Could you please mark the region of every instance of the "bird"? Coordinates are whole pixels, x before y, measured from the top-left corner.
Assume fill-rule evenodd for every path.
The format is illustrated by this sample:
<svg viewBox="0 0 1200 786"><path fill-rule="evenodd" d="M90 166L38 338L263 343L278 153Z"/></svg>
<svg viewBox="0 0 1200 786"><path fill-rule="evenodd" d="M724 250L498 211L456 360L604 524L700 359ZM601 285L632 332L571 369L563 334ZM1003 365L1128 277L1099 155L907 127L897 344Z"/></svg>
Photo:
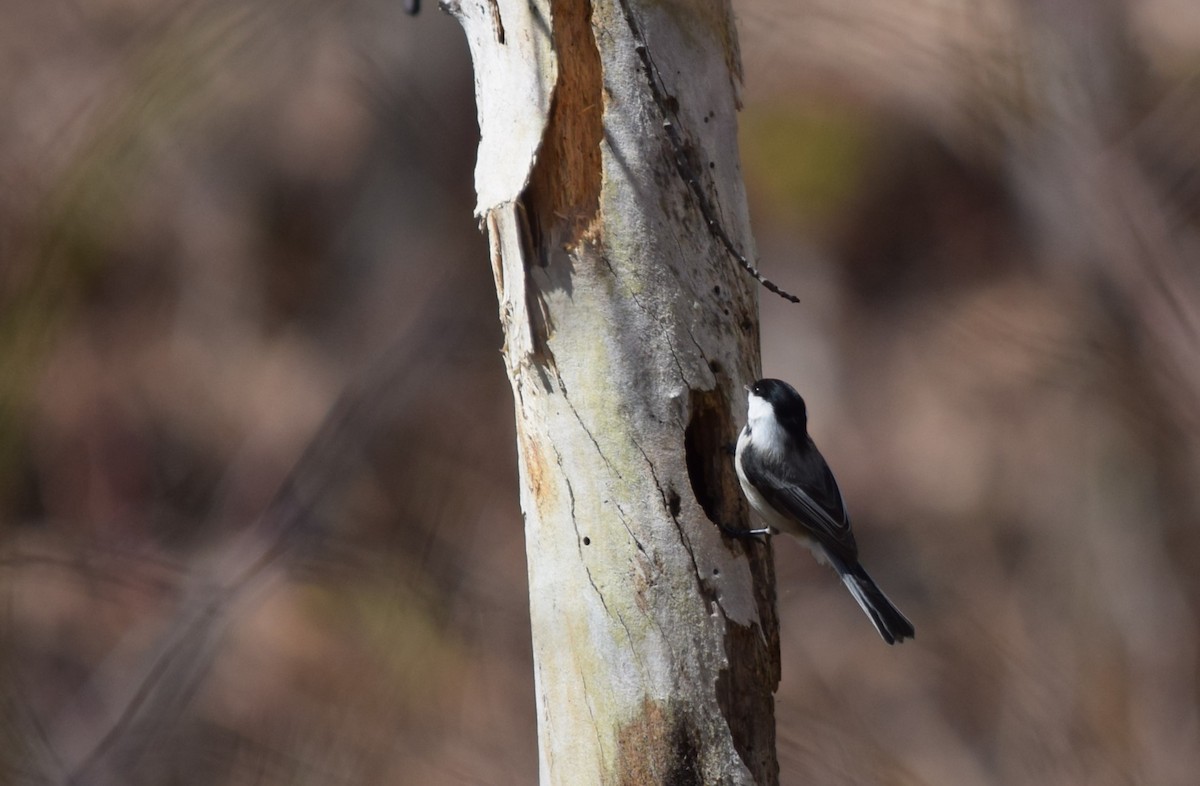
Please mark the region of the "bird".
<svg viewBox="0 0 1200 786"><path fill-rule="evenodd" d="M735 468L744 495L767 527L739 532L745 535L768 535L776 531L794 536L812 551L817 561L831 566L874 625L881 637L890 645L915 637L914 627L878 587L859 562L858 550L846 506L834 475L807 431L807 408L801 395L788 383L766 377L746 386L748 401L748 419L735 446Z"/></svg>

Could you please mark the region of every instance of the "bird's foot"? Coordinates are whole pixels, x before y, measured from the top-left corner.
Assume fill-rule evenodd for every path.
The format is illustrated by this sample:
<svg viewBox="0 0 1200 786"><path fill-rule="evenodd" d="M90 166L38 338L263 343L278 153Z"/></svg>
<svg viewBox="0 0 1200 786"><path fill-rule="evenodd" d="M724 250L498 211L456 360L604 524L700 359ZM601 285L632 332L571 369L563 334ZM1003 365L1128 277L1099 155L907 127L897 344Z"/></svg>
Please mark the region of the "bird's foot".
<svg viewBox="0 0 1200 786"><path fill-rule="evenodd" d="M742 529L730 527L722 523L718 523L719 529L728 537L745 540L748 539L756 539L760 537L768 536L772 533L769 527L753 529Z"/></svg>

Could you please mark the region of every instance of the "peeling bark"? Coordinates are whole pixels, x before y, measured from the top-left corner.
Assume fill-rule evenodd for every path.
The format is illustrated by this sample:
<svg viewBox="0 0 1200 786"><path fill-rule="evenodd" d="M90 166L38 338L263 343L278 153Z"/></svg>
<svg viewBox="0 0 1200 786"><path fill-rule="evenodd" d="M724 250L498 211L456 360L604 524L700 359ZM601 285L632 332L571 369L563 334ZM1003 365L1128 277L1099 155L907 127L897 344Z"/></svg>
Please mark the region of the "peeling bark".
<svg viewBox="0 0 1200 786"><path fill-rule="evenodd" d="M478 212L487 229L505 337L504 357L514 393L527 546L542 780L543 784L776 783L773 695L780 674L770 545L726 541L716 523L745 528L747 517L727 451L745 414L742 384L758 376L757 290L735 257L755 258L735 145L740 67L730 9L726 2L582 2L578 0L466 0L446 5L464 26L474 59L482 138L477 168Z"/></svg>

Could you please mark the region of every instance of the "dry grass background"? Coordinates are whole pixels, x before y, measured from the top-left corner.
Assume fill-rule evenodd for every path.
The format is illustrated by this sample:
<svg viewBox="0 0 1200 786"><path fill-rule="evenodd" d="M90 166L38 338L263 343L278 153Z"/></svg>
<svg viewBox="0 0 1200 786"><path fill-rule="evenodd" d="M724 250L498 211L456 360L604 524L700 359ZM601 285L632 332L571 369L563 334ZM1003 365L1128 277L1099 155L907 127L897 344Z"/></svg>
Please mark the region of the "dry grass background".
<svg viewBox="0 0 1200 786"><path fill-rule="evenodd" d="M484 244L470 215L475 133L469 64L460 31L434 8L407 19L398 1L13 0L0 27L0 744L0 783L168 784L531 783L536 777L535 726L511 412ZM738 4L746 75L743 153L764 272L804 299L798 308L763 295L764 371L794 381L809 399L813 433L841 479L871 571L918 626L917 640L885 648L837 583L793 543L777 544L784 666L777 707L783 784L1192 784L1200 770L1198 457L1200 346L1197 222L1200 218L1200 13L1187 1L763 0Z"/></svg>

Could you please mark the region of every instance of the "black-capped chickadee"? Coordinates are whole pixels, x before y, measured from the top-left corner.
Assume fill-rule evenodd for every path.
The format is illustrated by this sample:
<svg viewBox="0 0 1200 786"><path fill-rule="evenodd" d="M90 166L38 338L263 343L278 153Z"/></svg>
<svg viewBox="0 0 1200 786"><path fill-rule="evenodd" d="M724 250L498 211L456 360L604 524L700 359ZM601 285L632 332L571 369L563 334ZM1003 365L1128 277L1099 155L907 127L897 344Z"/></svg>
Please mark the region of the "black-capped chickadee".
<svg viewBox="0 0 1200 786"><path fill-rule="evenodd" d="M834 476L807 431L807 417L804 399L789 384L775 379L762 379L748 386L748 419L736 443L735 466L745 496L768 528L749 532L763 535L775 530L794 536L811 549L818 561L831 565L887 643L893 644L915 636L912 623L891 603L859 563L857 548L841 493Z"/></svg>

